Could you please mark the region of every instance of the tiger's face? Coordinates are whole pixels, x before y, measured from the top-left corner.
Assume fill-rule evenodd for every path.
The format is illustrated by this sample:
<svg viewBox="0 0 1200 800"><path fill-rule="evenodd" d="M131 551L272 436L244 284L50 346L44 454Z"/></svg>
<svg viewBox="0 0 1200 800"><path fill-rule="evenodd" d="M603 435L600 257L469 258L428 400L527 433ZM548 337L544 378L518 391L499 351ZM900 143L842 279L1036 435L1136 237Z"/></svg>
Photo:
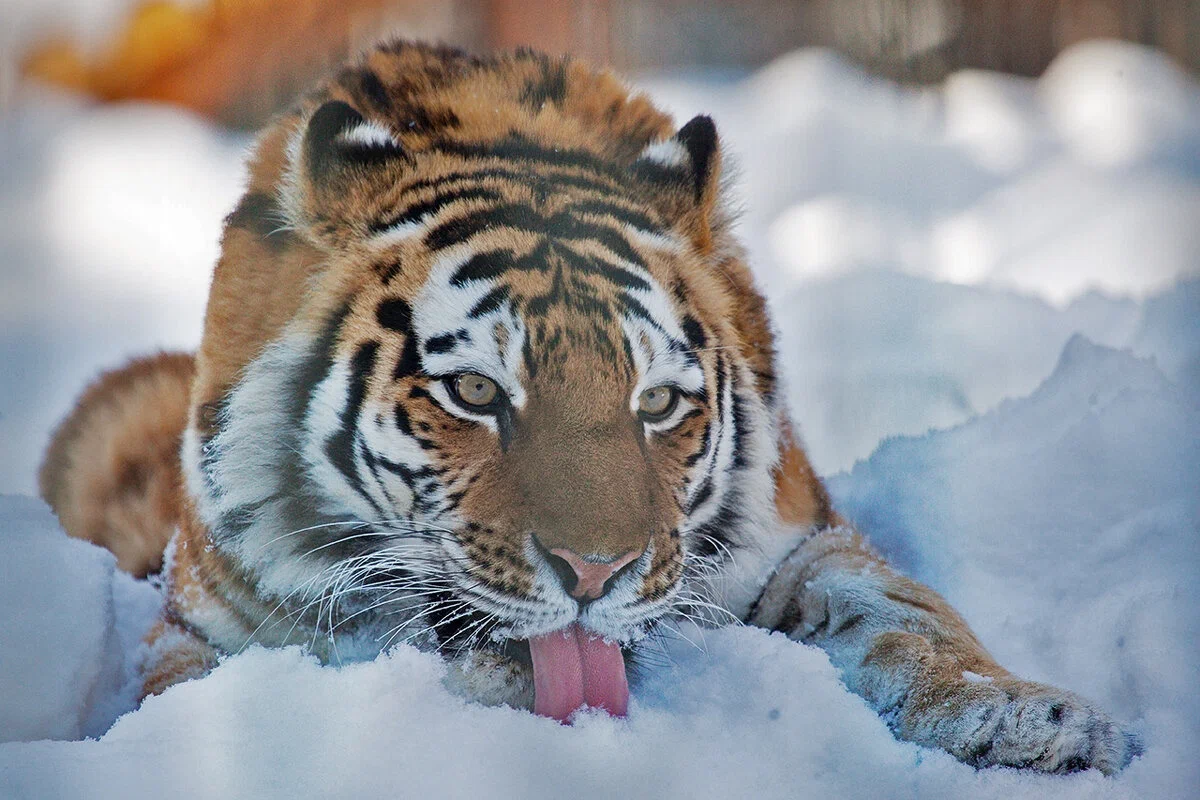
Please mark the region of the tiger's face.
<svg viewBox="0 0 1200 800"><path fill-rule="evenodd" d="M260 588L299 615L358 639L362 651L410 640L453 652L500 647L576 624L609 640L630 642L665 616L701 604L698 584L738 543L739 531L770 501L772 418L761 372L747 357L734 297L703 231L716 178L716 133L707 117L627 154L556 145L525 131L483 141L430 135L406 137L340 99L316 107L292 135L282 208L288 227L303 231L324 262L293 321L247 368L220 408L218 432L197 446L199 466L192 488L214 539L257 576Z"/></svg>
<svg viewBox="0 0 1200 800"><path fill-rule="evenodd" d="M688 253L655 215L628 192L601 183L585 192L531 171L520 182L474 178L438 182L423 202L476 192L481 199L449 201L442 210L399 234L385 228L371 273L402 263L412 281L381 280L353 300L345 323L335 393L356 399L345 451L309 450L310 465L326 476L320 485L365 518L397 515L451 532L441 539L443 566L457 593L499 620L497 632L523 638L579 620L597 632L621 639L668 608L678 592L683 566L682 535L715 466L714 420L719 417L720 366L695 311L663 287L677 282ZM313 441L327 441L346 429L346 407L313 432Z"/></svg>

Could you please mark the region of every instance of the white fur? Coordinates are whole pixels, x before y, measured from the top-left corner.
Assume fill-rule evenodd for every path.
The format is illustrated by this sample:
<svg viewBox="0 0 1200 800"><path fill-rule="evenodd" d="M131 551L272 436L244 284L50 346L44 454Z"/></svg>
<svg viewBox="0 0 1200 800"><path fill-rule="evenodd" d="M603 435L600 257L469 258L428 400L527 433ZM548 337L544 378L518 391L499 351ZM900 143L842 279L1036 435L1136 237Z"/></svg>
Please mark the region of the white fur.
<svg viewBox="0 0 1200 800"><path fill-rule="evenodd" d="M342 429L341 417L346 406L349 390L350 372L345 359L338 359L326 376L316 388L303 423L305 432L302 451L307 471L313 485L321 494L321 511L332 516L351 516L365 520L372 520L378 513L349 483L343 472L330 462L325 452L325 442ZM363 476L365 465L358 463L358 473Z"/></svg>
<svg viewBox="0 0 1200 800"><path fill-rule="evenodd" d="M650 161L671 168L678 168L690 164L690 155L681 142L673 138L648 145L641 153L640 159Z"/></svg>
<svg viewBox="0 0 1200 800"><path fill-rule="evenodd" d="M364 120L363 122L339 134L338 139L346 143L370 147L388 147L399 148L401 144L386 127L374 120Z"/></svg>
<svg viewBox="0 0 1200 800"><path fill-rule="evenodd" d="M515 408L522 408L526 402L526 394L519 377L520 355L526 334L523 322L513 313L507 303L477 319L469 318L469 311L495 287L495 281L471 281L462 286L452 285L451 280L456 271L476 253L469 245L460 245L441 255L435 263L421 292L413 304L413 327L421 343L438 335L464 329L471 336L471 345L445 353L422 353L422 362L430 374L454 374L472 372L488 376L504 391ZM501 350L495 341L494 327L502 325L507 332L505 348ZM452 413L475 418L453 403L443 405Z"/></svg>
<svg viewBox="0 0 1200 800"><path fill-rule="evenodd" d="M371 246L382 249L404 242L421 239L428 229L427 216L415 221L408 221L395 224L372 236L368 241Z"/></svg>

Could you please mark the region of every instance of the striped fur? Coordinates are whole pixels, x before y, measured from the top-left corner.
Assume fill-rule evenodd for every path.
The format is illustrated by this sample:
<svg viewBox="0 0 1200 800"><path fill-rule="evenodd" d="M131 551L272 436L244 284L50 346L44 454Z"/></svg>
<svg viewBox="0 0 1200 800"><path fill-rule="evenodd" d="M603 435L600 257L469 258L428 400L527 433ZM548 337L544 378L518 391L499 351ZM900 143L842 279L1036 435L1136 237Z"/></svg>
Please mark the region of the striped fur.
<svg viewBox="0 0 1200 800"><path fill-rule="evenodd" d="M840 525L778 402L770 321L729 227L721 192L720 147L712 121L701 116L681 127L605 73L533 53L475 59L455 51L398 43L382 46L336 76L263 134L251 161L248 191L227 223L191 384L167 611L146 680L149 692L204 671L220 652L300 642L328 662L370 658L397 641L441 651L456 668L456 685L482 701L528 705L531 692L526 639L576 621L635 652L646 634L681 617L746 620L826 647L851 686L886 714L899 736L942 747L975 764L1018 763L1042 769L1119 768L1131 751L1112 721L1073 695L1017 680L995 665L958 616L930 591L894 574ZM640 554L611 579L606 595L582 605L568 594L550 552L562 546L601 560ZM453 382L462 374L483 374L497 386L497 400L484 409L457 399ZM642 391L671 386L678 400L661 419L638 412ZM964 671L995 678L987 693L964 681ZM1032 714L1006 715L1035 703L1049 704L1036 726ZM51 497L65 523L78 510Z"/></svg>

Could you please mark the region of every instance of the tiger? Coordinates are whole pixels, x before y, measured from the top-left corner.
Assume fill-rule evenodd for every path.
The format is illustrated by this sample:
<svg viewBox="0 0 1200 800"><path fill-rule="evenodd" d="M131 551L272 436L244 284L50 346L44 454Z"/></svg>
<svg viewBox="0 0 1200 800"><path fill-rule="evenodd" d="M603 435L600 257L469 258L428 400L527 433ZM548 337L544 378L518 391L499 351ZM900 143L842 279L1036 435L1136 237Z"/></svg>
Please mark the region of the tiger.
<svg viewBox="0 0 1200 800"><path fill-rule="evenodd" d="M482 704L510 706L567 723L583 707L628 714L630 662L664 629L685 624L756 626L824 650L848 690L864 698L899 739L942 750L977 768L1006 765L1055 774L1093 768L1113 775L1143 750L1139 738L1079 694L1016 677L998 664L945 599L892 568L833 506L786 411L772 322L738 238L716 125L703 114L677 128L671 117L608 71L527 50L479 57L446 47L391 39L336 71L261 132L249 158L245 193L226 219L197 352L150 355L106 375L90 388L54 435L39 476L40 490L68 533L108 547L134 575L163 573L165 608L148 638L143 698L200 675L249 645L304 647L324 664L363 661L404 643L442 656L450 686Z"/></svg>

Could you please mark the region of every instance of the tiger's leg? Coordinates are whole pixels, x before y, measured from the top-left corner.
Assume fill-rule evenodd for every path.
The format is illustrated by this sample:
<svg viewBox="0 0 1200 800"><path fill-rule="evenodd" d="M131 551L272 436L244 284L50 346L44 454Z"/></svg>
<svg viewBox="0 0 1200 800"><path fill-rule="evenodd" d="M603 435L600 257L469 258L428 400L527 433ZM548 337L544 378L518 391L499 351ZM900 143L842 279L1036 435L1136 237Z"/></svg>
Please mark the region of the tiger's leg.
<svg viewBox="0 0 1200 800"><path fill-rule="evenodd" d="M143 686L140 699L159 694L174 684L204 676L216 666L219 654L208 642L181 626L164 618L157 622L145 639L150 651L146 662L143 666Z"/></svg>
<svg viewBox="0 0 1200 800"><path fill-rule="evenodd" d="M829 528L806 538L776 570L751 614L748 622L824 648L850 689L864 698L887 722L899 738L947 750L961 760L977 766L1010 765L1057 773L1094 767L1109 775L1121 769L1141 750L1136 738L1123 732L1104 712L1074 693L1015 677L992 660L960 616L937 593L894 572L859 536L846 528Z"/></svg>

